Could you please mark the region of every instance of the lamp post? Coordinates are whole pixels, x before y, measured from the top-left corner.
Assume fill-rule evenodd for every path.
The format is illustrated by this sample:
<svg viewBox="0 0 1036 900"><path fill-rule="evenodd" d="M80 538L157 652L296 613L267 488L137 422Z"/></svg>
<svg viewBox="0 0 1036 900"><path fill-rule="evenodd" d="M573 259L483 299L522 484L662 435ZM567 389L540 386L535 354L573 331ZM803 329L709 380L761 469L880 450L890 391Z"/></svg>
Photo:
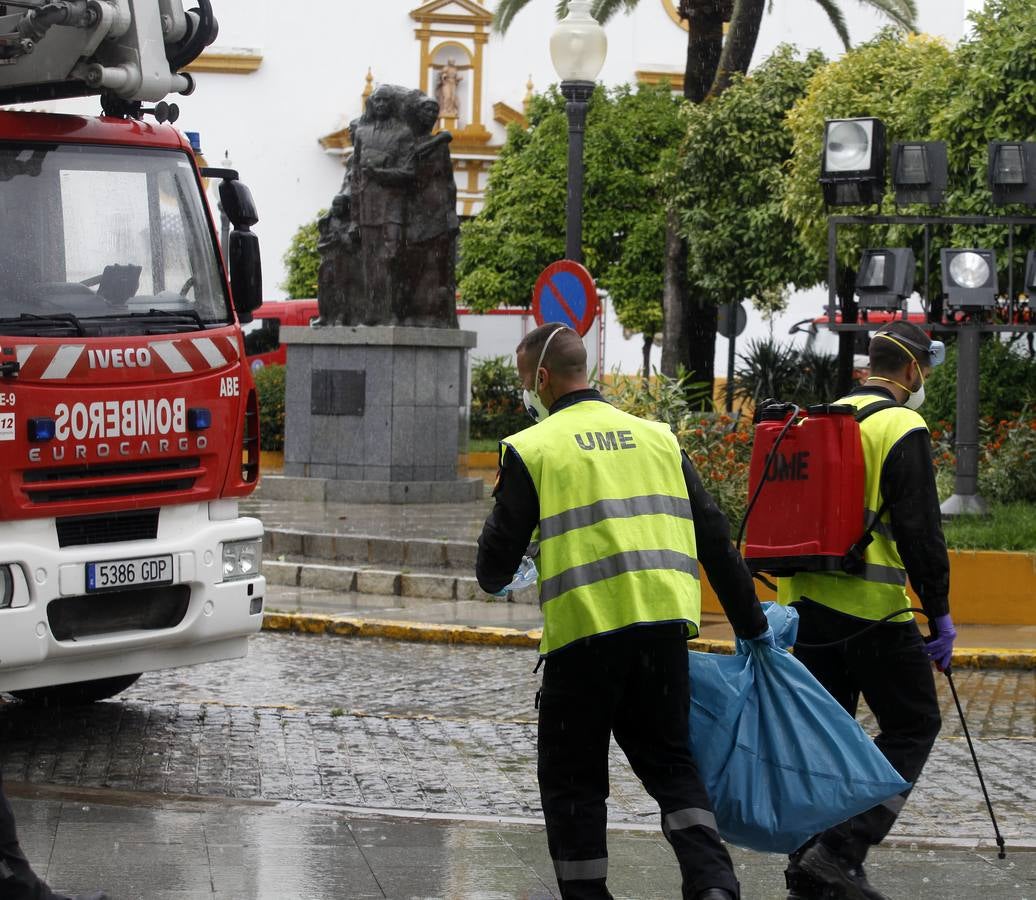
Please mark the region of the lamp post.
<svg viewBox="0 0 1036 900"><path fill-rule="evenodd" d="M561 80L561 91L566 101L569 130L566 238L566 258L582 264L583 155L585 124L588 104L607 53L607 39L604 30L590 13L591 0L569 0L567 15L557 26L550 38L550 51L553 64Z"/></svg>

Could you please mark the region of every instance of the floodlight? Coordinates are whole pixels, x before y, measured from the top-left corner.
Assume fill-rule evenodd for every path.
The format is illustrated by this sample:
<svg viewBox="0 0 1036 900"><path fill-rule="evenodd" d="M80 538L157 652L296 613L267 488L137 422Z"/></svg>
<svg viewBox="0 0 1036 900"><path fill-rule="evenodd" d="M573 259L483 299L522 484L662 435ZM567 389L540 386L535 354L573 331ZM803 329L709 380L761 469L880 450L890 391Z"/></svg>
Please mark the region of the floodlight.
<svg viewBox="0 0 1036 900"><path fill-rule="evenodd" d="M833 206L870 205L879 203L884 193L885 165L885 128L880 120L872 118L828 120L825 125L820 181L826 203Z"/></svg>
<svg viewBox="0 0 1036 900"><path fill-rule="evenodd" d="M913 292L915 272L915 259L913 251L908 248L882 248L865 250L862 255L856 281L856 288L859 298L859 308L864 309L898 310Z"/></svg>
<svg viewBox="0 0 1036 900"><path fill-rule="evenodd" d="M990 142L988 154L988 180L995 205L1005 205L1013 203L1036 205L1036 143L1028 142Z"/></svg>
<svg viewBox="0 0 1036 900"><path fill-rule="evenodd" d="M992 250L978 249L942 249L941 254L943 289L947 296L946 303L948 307L960 309L981 309L994 307L998 291L998 285L995 255Z"/></svg>
<svg viewBox="0 0 1036 900"><path fill-rule="evenodd" d="M1026 261L1024 291L1027 297L1030 301L1036 298L1036 251L1030 250L1027 255Z"/></svg>
<svg viewBox="0 0 1036 900"><path fill-rule="evenodd" d="M896 203L900 205L915 203L937 205L942 203L948 179L948 160L945 142L906 142L892 144L892 181L896 194Z"/></svg>

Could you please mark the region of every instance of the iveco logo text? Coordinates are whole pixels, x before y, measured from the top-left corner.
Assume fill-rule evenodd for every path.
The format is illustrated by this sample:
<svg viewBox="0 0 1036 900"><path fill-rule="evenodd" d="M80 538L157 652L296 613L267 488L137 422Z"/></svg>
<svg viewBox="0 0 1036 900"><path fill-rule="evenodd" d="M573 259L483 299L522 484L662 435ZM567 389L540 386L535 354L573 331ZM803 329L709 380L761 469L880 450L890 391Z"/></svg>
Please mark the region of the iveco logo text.
<svg viewBox="0 0 1036 900"><path fill-rule="evenodd" d="M129 368L147 368L151 366L152 360L151 351L147 348L131 348L127 349L92 349L88 351L90 369Z"/></svg>

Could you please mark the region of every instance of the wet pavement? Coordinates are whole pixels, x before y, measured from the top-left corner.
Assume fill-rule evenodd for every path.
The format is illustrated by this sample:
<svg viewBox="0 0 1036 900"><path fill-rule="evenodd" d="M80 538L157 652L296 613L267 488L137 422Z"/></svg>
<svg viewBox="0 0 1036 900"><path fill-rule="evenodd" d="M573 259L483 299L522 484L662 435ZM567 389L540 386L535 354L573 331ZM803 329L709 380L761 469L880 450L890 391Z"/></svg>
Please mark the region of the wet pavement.
<svg viewBox="0 0 1036 900"><path fill-rule="evenodd" d="M535 772L534 651L311 636L263 634L255 637L250 658L146 675L119 699L80 709L39 713L15 704L0 705L0 753L6 778L39 784L190 796L337 803L365 809L406 810L418 814L505 817L538 824L541 815ZM961 671L956 679L1003 832L1011 843L1036 850L1036 781L1031 775L1036 752L1036 674L1031 671ZM992 835L967 748L940 678L946 725L929 763L894 833L902 840L972 849ZM609 821L626 827L655 823L658 811L614 746Z"/></svg>
<svg viewBox="0 0 1036 900"><path fill-rule="evenodd" d="M544 900L558 896L541 827L503 821L452 821L383 815L316 804L215 802L110 792L37 790L27 785L12 785L23 845L40 874L61 890L106 887L114 900L322 900L336 898L446 898L450 900L492 900L499 897ZM871 881L893 897L920 900L1036 900L1036 853L1012 852L1001 862L993 852L905 846L873 850L867 865ZM669 848L654 830L612 830L609 835L609 887L619 900L671 900L680 895L677 869ZM731 850L744 900L783 900L783 857Z"/></svg>
<svg viewBox="0 0 1036 900"><path fill-rule="evenodd" d="M543 831L535 771L535 650L268 633L253 637L248 659L148 674L117 699L78 710L40 712L0 700L0 758L30 859L55 887L79 890L104 886L116 900L179 898L544 898L557 896ZM872 854L868 867L872 881L892 897L922 900L1036 900L1036 671L1032 670L960 670L955 679L1009 852L1006 861L996 859L989 819L945 679L938 678L945 725L926 769L889 840ZM345 535L390 535L408 540L474 541L491 503L403 507L267 502L259 497L241 505L281 527ZM658 831L658 811L613 745L609 804L611 888L616 897L638 900L679 897L677 865ZM267 606L287 610L529 629L541 624L536 605L435 600L270 587ZM731 849L746 900L784 900L782 858ZM1036 647L1036 630L961 629L962 645ZM705 637L730 637L724 621L709 616Z"/></svg>

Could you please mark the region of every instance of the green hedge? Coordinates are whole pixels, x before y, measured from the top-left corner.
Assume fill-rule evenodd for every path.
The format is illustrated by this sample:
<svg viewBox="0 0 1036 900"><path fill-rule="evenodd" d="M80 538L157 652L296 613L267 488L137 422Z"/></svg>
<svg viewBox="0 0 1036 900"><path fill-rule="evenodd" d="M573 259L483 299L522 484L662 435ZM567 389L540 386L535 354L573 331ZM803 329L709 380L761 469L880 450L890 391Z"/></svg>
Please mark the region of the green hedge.
<svg viewBox="0 0 1036 900"><path fill-rule="evenodd" d="M263 451L283 451L284 443L285 391L285 367L281 365L266 365L253 373L258 397L260 424L260 446Z"/></svg>
<svg viewBox="0 0 1036 900"><path fill-rule="evenodd" d="M470 433L472 439L498 440L530 426L532 423L522 404L522 388L516 367L504 356L488 358L474 363L472 370L472 387Z"/></svg>
<svg viewBox="0 0 1036 900"><path fill-rule="evenodd" d="M1024 352L1019 352L1010 345L993 339L983 340L980 352L980 375L979 408L980 416L995 421L1016 417L1028 407L1036 407L1036 362ZM952 429L956 419L957 363L957 347L955 343L947 348L947 357L944 364L934 369L926 382L926 399L921 411L932 428Z"/></svg>

